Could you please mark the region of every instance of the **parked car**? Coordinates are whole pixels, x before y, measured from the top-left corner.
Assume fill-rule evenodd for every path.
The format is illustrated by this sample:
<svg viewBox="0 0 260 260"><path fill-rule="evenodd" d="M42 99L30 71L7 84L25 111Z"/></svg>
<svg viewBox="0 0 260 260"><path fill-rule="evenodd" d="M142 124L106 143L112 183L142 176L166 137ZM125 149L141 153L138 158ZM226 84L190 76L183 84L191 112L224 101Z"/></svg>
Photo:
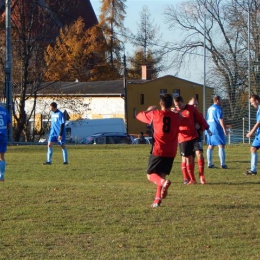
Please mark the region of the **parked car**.
<svg viewBox="0 0 260 260"><path fill-rule="evenodd" d="M80 140L86 136L92 135L96 133L114 132L114 133L118 132L127 134L126 133L126 128L124 120L121 118L104 118L100 119L91 119L73 120L67 121L65 125L66 131L66 140L67 142L76 143Z"/></svg>
<svg viewBox="0 0 260 260"><path fill-rule="evenodd" d="M91 135L85 137L78 142L80 144L131 144L131 140L127 134L125 133L118 133L108 132L106 133L98 133Z"/></svg>
<svg viewBox="0 0 260 260"><path fill-rule="evenodd" d="M153 144L153 138L151 137L145 137L146 143L147 144ZM139 144L139 139L141 138L135 138L133 142L133 144Z"/></svg>

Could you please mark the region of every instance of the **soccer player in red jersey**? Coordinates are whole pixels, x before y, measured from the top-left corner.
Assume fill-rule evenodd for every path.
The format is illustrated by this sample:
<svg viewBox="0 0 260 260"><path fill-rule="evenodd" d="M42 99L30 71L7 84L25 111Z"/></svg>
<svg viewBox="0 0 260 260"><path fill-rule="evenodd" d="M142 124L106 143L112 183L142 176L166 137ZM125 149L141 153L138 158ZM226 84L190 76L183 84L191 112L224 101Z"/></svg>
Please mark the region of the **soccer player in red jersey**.
<svg viewBox="0 0 260 260"><path fill-rule="evenodd" d="M172 165L177 152L178 142L179 114L170 110L173 104L173 100L171 94L165 94L160 97L160 103L161 110L157 110L156 106L151 106L145 111L138 113L136 117L139 120L147 124L151 124L153 127L153 135L154 141L149 159L147 172L147 176L148 180L156 184L157 188L154 202L151 206L155 208L161 205L161 200L167 196L167 191L171 183L169 180L166 180L166 175L169 175L172 168Z"/></svg>
<svg viewBox="0 0 260 260"><path fill-rule="evenodd" d="M179 133L178 138L180 151L182 158L182 171L185 183L186 181L188 185L196 184L196 181L194 173L194 160L195 152L199 152L201 148L200 146L199 137L195 124L198 123L198 125L202 126L208 129L206 121L199 113L197 109L193 105L185 104L182 97L178 96L179 97L174 98L174 104L176 108L180 115L180 122ZM200 180L202 184L206 183L205 179L204 174L200 176ZM204 164L202 160L198 160L199 166L202 171L202 163L204 168Z"/></svg>
<svg viewBox="0 0 260 260"><path fill-rule="evenodd" d="M204 119L202 114L200 113L199 112L200 118L200 120L195 122L195 127L197 131L198 135L199 146L199 150L195 151L198 162L199 176L201 184L206 184L206 182L204 174L204 167L205 163L203 153L203 138L202 133L204 130L208 130L209 133L209 126L206 121L207 120L202 120ZM192 105L196 108L198 107L198 101L196 98L192 97L189 102L189 103L187 104Z"/></svg>

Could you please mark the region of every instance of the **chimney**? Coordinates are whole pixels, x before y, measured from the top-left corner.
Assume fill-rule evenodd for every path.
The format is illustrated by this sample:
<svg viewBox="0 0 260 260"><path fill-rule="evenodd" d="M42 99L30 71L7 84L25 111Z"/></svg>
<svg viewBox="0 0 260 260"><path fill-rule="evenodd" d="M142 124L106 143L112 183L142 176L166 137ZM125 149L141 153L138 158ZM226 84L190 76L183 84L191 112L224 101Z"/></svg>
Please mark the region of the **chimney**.
<svg viewBox="0 0 260 260"><path fill-rule="evenodd" d="M151 80L151 76L152 72L151 67L150 65L144 65L140 66L142 67L142 80Z"/></svg>

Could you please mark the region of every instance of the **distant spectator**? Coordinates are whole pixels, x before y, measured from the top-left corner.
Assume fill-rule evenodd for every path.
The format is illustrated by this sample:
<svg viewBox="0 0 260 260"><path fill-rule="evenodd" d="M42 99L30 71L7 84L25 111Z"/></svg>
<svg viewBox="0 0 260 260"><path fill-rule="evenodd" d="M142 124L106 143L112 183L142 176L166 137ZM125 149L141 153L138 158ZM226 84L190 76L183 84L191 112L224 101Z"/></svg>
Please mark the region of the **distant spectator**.
<svg viewBox="0 0 260 260"><path fill-rule="evenodd" d="M144 136L143 132L139 132L141 133L138 135L139 140L138 138L137 144L146 144L146 140Z"/></svg>

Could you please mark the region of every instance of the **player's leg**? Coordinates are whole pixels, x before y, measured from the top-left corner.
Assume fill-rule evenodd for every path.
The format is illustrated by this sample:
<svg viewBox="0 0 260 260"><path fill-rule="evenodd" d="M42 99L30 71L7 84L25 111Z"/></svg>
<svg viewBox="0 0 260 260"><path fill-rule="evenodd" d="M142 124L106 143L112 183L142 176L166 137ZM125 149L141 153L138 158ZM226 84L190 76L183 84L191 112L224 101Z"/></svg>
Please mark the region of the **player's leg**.
<svg viewBox="0 0 260 260"><path fill-rule="evenodd" d="M179 144L179 148L182 161L181 162L181 169L183 176L183 180L184 184L187 184L190 180L189 173L188 175L186 160L186 155L185 157L187 146L187 142L183 142Z"/></svg>
<svg viewBox="0 0 260 260"><path fill-rule="evenodd" d="M68 164L68 153L67 149L64 142L63 144L62 142L61 146L63 159L63 164Z"/></svg>
<svg viewBox="0 0 260 260"><path fill-rule="evenodd" d="M214 168L213 159L212 161L213 156L213 152L214 146L210 145L208 145L207 152L207 162L208 168Z"/></svg>
<svg viewBox="0 0 260 260"><path fill-rule="evenodd" d="M251 160L250 170L247 171L243 174L248 175L255 175L257 174L257 170L258 156L257 152L260 147L260 140L256 137L253 141L252 145L250 149L251 158L250 162Z"/></svg>
<svg viewBox="0 0 260 260"><path fill-rule="evenodd" d="M181 152L182 156L185 157L186 167L189 178L189 183L187 184L195 184L196 182L195 176L194 173L194 155L195 157L194 150L194 141L196 140L191 140L182 143L183 150Z"/></svg>
<svg viewBox="0 0 260 260"><path fill-rule="evenodd" d="M46 165L50 165L52 163L53 147L53 142L50 140L49 139L47 146L47 159L45 163L42 164Z"/></svg>
<svg viewBox="0 0 260 260"><path fill-rule="evenodd" d="M147 175L147 179L151 182L153 182L156 186L156 190L154 202L152 203L151 207L155 208L160 206L161 202L161 194L162 186L165 181L165 179L160 176L161 175L156 172L158 172L159 160L160 159L158 156L150 155L149 157L148 164Z"/></svg>
<svg viewBox="0 0 260 260"><path fill-rule="evenodd" d="M251 147L251 171L255 173L257 172L257 168L258 158L257 148L255 147Z"/></svg>
<svg viewBox="0 0 260 260"><path fill-rule="evenodd" d="M186 158L182 156L181 159L182 157L181 168L183 176L183 180L184 184L186 184L190 181L189 176L187 171L186 162Z"/></svg>
<svg viewBox="0 0 260 260"><path fill-rule="evenodd" d="M3 182L5 177L6 162L5 161L5 153L7 149L7 141L6 137L0 137L0 145L1 143L0 148L0 181Z"/></svg>
<svg viewBox="0 0 260 260"><path fill-rule="evenodd" d="M187 170L189 177L190 181L189 181L188 185L195 184L196 184L196 180L194 172L194 156L192 155L190 155L184 158L186 158L186 164Z"/></svg>
<svg viewBox="0 0 260 260"><path fill-rule="evenodd" d="M4 152L0 152L0 181L2 182L4 181L5 173L6 165L4 157Z"/></svg>
<svg viewBox="0 0 260 260"><path fill-rule="evenodd" d="M195 152L198 162L199 177L200 179L201 184L206 184L204 173L204 167L205 161L204 163L203 148L202 138L201 136L196 140L194 140L194 148Z"/></svg>
<svg viewBox="0 0 260 260"><path fill-rule="evenodd" d="M152 203L151 207L155 208L160 206L162 198L161 197L162 186L165 181L159 174L155 173L146 174L149 181L154 183L156 186L156 190L154 202Z"/></svg>
<svg viewBox="0 0 260 260"><path fill-rule="evenodd" d="M197 150L196 153L197 159L198 157L198 162L199 176L201 184L206 184L206 182L204 172L204 167L205 163L203 153L201 150Z"/></svg>
<svg viewBox="0 0 260 260"><path fill-rule="evenodd" d="M173 159L174 158L167 158L158 156L150 155L149 160L148 166L147 175L148 180L156 184L157 188L156 190L155 199L152 205L150 205L154 208L160 206L161 202L161 200L165 198L167 195L167 191L171 183L170 181L165 179L167 174L168 175L169 175L172 167Z"/></svg>
<svg viewBox="0 0 260 260"><path fill-rule="evenodd" d="M258 154L257 151L259 149L260 145L260 143L257 144L254 140L250 149L251 156L251 160L249 161L251 161L250 170L247 171L243 174L248 175L256 175L257 173Z"/></svg>
<svg viewBox="0 0 260 260"><path fill-rule="evenodd" d="M221 168L226 169L227 167L226 162L225 164L226 156L225 149L225 145L218 145L219 151L219 156Z"/></svg>

